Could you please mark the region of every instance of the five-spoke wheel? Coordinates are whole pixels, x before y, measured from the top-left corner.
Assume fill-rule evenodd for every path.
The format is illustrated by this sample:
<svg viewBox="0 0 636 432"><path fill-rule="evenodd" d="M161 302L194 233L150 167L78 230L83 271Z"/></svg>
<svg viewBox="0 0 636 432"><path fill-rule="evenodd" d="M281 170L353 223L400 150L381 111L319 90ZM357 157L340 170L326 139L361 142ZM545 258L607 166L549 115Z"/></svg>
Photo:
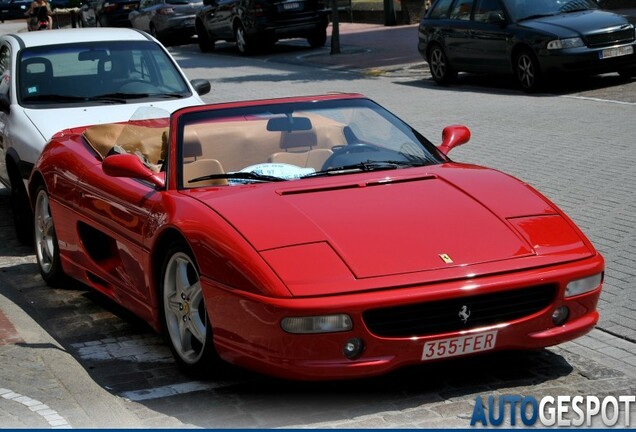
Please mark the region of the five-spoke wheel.
<svg viewBox="0 0 636 432"><path fill-rule="evenodd" d="M41 185L37 190L34 211L34 223L35 227L34 231L36 258L41 275L47 284L54 285L60 282L64 275L61 267L59 249L53 218L50 209L49 197L45 187Z"/></svg>
<svg viewBox="0 0 636 432"><path fill-rule="evenodd" d="M178 363L188 372L199 374L203 372L205 367L211 367L216 355L213 345L211 327L208 319L202 292L198 270L191 252L188 247L181 243L177 243L170 249L163 267L161 283L161 294L164 325L173 352Z"/></svg>

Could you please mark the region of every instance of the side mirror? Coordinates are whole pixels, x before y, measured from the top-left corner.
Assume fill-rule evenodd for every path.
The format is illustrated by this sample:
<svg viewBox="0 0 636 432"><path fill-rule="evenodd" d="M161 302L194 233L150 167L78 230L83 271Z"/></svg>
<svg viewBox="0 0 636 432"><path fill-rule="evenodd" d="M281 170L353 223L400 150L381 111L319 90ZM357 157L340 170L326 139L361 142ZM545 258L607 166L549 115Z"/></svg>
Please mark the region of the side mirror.
<svg viewBox="0 0 636 432"><path fill-rule="evenodd" d="M107 156L102 163L102 170L108 175L114 177L124 177L143 180L150 182L158 188L163 188L165 185L165 181L154 172L144 165L137 155L129 154L114 154L116 155Z"/></svg>
<svg viewBox="0 0 636 432"><path fill-rule="evenodd" d="M211 85L209 81L205 79L194 79L190 81L191 84L195 90L199 95L204 95L210 92L211 90Z"/></svg>
<svg viewBox="0 0 636 432"><path fill-rule="evenodd" d="M452 125L444 128L442 134L442 142L437 148L446 156L453 148L464 144L470 140L471 135L470 131L466 126L460 125Z"/></svg>

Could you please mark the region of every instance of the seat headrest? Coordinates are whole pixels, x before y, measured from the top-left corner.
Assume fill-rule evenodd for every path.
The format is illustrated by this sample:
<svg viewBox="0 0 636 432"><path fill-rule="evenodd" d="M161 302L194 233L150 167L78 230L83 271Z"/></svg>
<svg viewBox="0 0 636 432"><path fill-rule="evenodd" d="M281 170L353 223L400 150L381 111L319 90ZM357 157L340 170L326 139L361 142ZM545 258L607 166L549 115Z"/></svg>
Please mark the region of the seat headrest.
<svg viewBox="0 0 636 432"><path fill-rule="evenodd" d="M316 133L312 129L307 131L299 131L287 132L283 131L281 137L280 147L285 150L289 149L305 147L311 149L317 145L317 137Z"/></svg>

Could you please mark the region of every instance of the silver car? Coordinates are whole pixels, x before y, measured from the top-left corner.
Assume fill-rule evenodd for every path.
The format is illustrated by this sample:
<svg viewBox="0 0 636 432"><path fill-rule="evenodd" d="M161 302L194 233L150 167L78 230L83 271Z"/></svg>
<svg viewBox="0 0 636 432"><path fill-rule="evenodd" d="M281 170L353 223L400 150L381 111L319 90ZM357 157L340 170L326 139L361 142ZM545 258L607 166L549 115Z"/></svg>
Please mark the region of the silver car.
<svg viewBox="0 0 636 432"><path fill-rule="evenodd" d="M182 41L192 37L195 33L195 19L197 11L201 8L203 4L201 0L141 0L138 8L129 14L129 19L132 24L133 28L139 29L148 32L164 43L178 41Z"/></svg>

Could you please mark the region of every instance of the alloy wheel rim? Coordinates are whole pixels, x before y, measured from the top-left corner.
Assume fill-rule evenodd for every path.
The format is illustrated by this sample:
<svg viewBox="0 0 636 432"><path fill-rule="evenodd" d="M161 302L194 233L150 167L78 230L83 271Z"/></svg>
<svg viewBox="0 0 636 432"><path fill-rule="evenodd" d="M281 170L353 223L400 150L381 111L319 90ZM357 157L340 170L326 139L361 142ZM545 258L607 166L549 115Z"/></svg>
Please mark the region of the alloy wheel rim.
<svg viewBox="0 0 636 432"><path fill-rule="evenodd" d="M188 364L195 364L202 357L205 346L207 331L207 318L198 273L191 259L187 254L180 252L173 255L168 262L164 276L164 284L163 299L167 330L174 348L181 359Z"/></svg>
<svg viewBox="0 0 636 432"><path fill-rule="evenodd" d="M236 40L238 48L240 52L245 52L246 46L245 33L242 27L238 27L236 33Z"/></svg>
<svg viewBox="0 0 636 432"><path fill-rule="evenodd" d="M527 88L531 88L534 82L535 78L535 73L532 61L529 56L524 54L519 57L518 62L518 76L521 83L523 87Z"/></svg>
<svg viewBox="0 0 636 432"><path fill-rule="evenodd" d="M431 67L432 73L435 77L439 79L443 78L445 73L446 67L444 56L440 49L434 49L431 55Z"/></svg>
<svg viewBox="0 0 636 432"><path fill-rule="evenodd" d="M37 196L35 208L35 244L38 263L42 271L46 274L50 273L53 265L55 241L55 232L53 223L53 219L50 212L49 200L46 192L42 191Z"/></svg>

